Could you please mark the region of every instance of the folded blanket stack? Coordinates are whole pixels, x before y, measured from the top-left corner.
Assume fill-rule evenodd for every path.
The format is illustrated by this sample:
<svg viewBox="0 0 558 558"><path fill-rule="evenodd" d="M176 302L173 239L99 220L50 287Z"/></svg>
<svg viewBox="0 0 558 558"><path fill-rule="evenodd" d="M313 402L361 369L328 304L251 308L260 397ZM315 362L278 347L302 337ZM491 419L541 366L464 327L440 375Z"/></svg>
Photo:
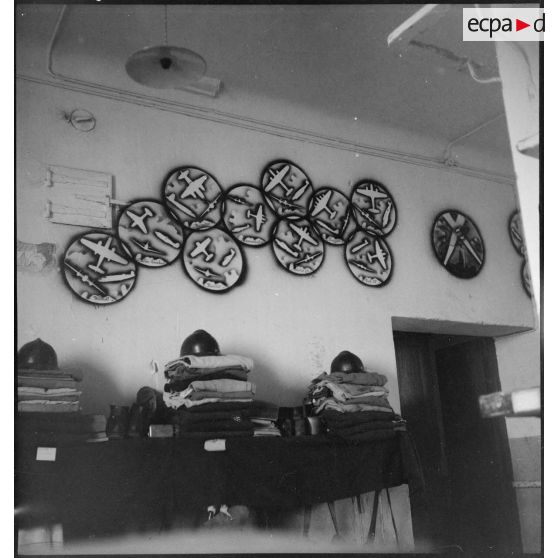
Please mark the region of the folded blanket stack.
<svg viewBox="0 0 558 558"><path fill-rule="evenodd" d="M388 400L388 390L385 386L387 379L384 375L374 372L334 372L330 374L323 373L313 380L308 390L308 397L311 402L314 415L319 416L324 430L328 436L350 441L362 441L383 439L394 437L397 431L405 428L405 423L393 410Z"/></svg>
<svg viewBox="0 0 558 558"><path fill-rule="evenodd" d="M247 380L248 374L253 369L253 362L250 358L237 355L200 356L186 355L165 365L165 376L167 380L164 390L163 400L168 407L176 410L173 421L178 427L177 431L180 436L203 438L253 436L254 426L249 417L249 409L255 398L255 384Z"/></svg>
<svg viewBox="0 0 558 558"><path fill-rule="evenodd" d="M74 413L80 411L80 400L81 391L77 389L77 384L80 380L74 373L62 371L58 369L47 370L31 369L18 369L18 378L17 399L19 412L48 413Z"/></svg>

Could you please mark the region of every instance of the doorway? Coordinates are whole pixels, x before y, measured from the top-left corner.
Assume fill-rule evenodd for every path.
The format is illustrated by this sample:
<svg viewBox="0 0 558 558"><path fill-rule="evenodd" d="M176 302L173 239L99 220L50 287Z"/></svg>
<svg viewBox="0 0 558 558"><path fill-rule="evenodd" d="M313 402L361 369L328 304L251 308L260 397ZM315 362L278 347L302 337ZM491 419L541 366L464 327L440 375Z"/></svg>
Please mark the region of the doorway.
<svg viewBox="0 0 558 558"><path fill-rule="evenodd" d="M504 553L521 552L519 520L513 487L513 477L508 439L504 419L483 419L480 415L478 401L479 395L501 390L493 338L484 337L454 336L394 331L394 337L402 416L406 419L422 465L425 484L426 506L420 504L411 497L414 535L418 545L423 544L432 547L449 547L469 553L491 552Z"/></svg>

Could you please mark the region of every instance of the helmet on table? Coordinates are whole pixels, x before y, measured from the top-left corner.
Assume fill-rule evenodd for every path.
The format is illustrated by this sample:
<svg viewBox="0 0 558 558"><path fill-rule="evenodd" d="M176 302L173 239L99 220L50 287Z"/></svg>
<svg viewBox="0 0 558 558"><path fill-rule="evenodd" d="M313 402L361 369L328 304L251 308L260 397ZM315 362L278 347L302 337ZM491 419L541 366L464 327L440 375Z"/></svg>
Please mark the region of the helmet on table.
<svg viewBox="0 0 558 558"><path fill-rule="evenodd" d="M58 369L57 355L52 346L44 342L39 337L37 339L23 345L18 352L17 362L18 368L23 369L50 370Z"/></svg>
<svg viewBox="0 0 558 558"><path fill-rule="evenodd" d="M191 355L201 356L220 355L220 349L218 344L214 337L204 330L200 330L195 331L184 340L181 347L180 356Z"/></svg>
<svg viewBox="0 0 558 558"><path fill-rule="evenodd" d="M330 373L337 372L347 373L364 372L363 363L359 357L350 351L342 351L331 361Z"/></svg>

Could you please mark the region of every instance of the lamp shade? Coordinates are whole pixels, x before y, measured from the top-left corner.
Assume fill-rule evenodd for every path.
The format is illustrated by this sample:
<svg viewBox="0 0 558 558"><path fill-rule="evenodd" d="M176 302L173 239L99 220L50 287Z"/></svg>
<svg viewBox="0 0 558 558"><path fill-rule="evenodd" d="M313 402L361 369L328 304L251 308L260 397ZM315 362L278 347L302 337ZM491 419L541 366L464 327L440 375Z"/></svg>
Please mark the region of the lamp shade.
<svg viewBox="0 0 558 558"><path fill-rule="evenodd" d="M156 46L142 49L131 55L126 62L126 71L133 80L143 85L159 89L178 88L197 82L205 75L207 65L204 59L193 51L183 48L168 46Z"/></svg>

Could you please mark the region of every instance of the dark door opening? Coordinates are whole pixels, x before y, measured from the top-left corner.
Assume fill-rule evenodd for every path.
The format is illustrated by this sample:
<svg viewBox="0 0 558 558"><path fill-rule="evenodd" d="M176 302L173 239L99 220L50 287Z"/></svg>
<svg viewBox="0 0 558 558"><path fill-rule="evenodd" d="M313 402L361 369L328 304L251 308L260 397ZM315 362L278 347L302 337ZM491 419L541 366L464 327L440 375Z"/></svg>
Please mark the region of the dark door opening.
<svg viewBox="0 0 558 558"><path fill-rule="evenodd" d="M499 390L500 386L494 342L491 338L440 335L403 332L394 332L394 336L402 415L407 421L409 430L415 442L423 469L426 493L426 506L422 506L410 499L416 543L434 547L455 546L468 553L492 552L505 553L520 552L521 546L518 514L512 482L513 478L507 434L504 419L482 419L479 411L478 396Z"/></svg>

